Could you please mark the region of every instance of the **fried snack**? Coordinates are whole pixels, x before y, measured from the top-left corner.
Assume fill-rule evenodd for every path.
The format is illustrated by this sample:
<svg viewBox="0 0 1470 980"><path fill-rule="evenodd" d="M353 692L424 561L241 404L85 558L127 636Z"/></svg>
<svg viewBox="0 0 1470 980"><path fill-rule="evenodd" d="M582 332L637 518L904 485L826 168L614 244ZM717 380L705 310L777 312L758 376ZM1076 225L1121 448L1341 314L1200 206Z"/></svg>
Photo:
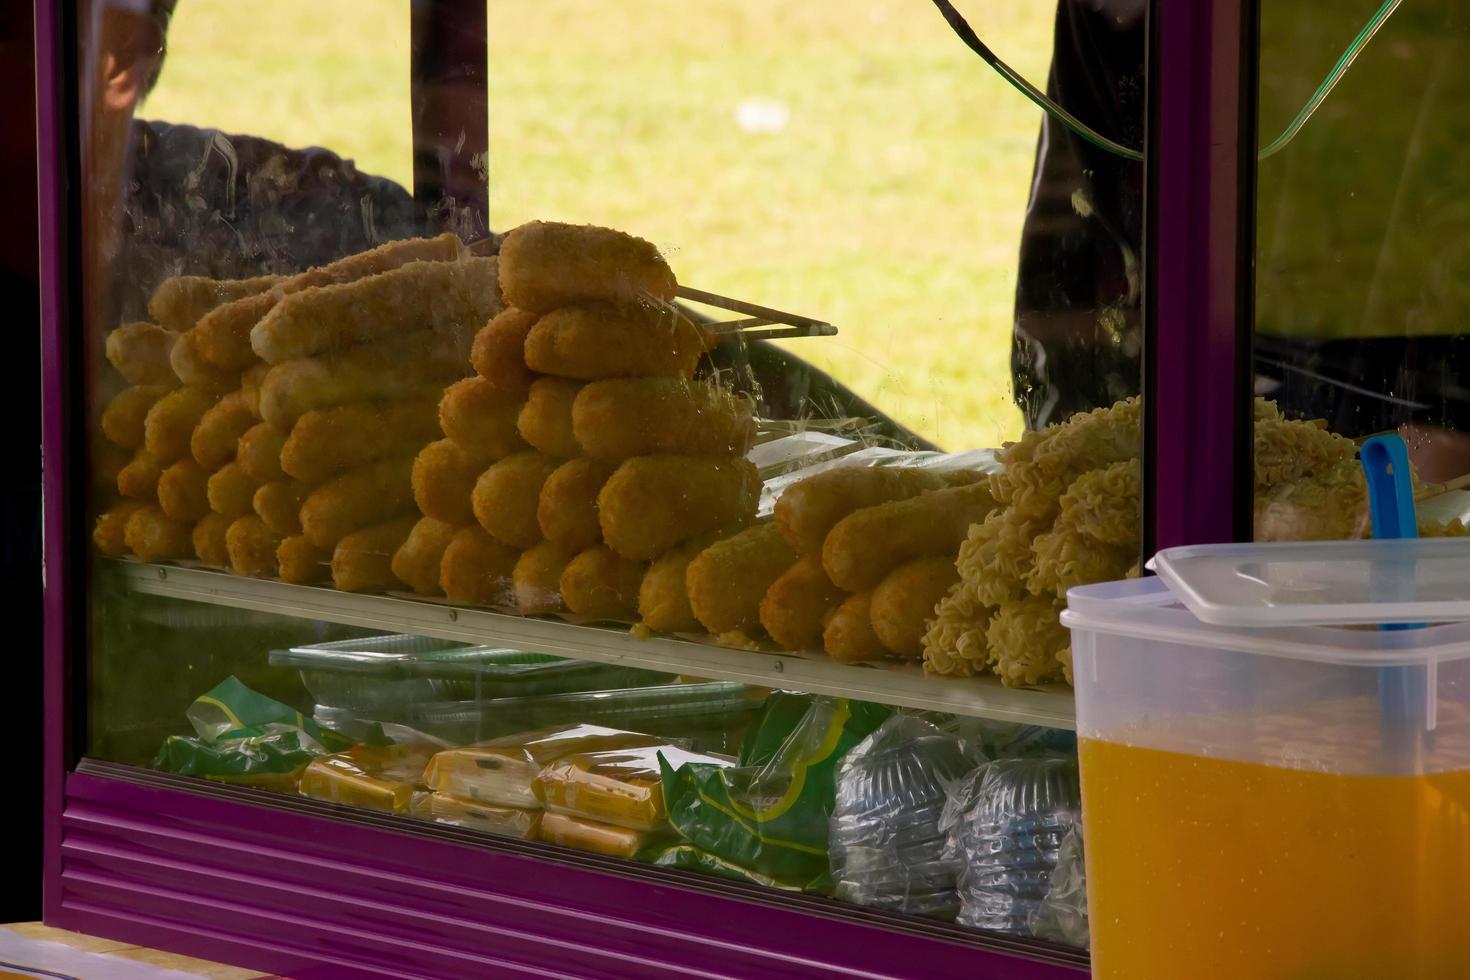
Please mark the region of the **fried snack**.
<svg viewBox="0 0 1470 980"><path fill-rule="evenodd" d="M871 626L885 648L892 653L907 658L919 658L922 653L922 642L928 624L936 615L936 605L960 579L953 560L950 556L936 556L914 560L897 568L887 576L873 592L870 610Z"/></svg>
<svg viewBox="0 0 1470 980"><path fill-rule="evenodd" d="M289 480L278 480L262 484L255 492L252 499L252 509L272 531L283 537L302 533L299 514L302 504L311 491L311 487L301 481Z"/></svg>
<svg viewBox="0 0 1470 980"><path fill-rule="evenodd" d="M545 480L561 465L559 461L536 451L524 451L494 463L478 478L472 493L472 507L475 518L486 531L501 541L521 549L528 548L543 539L536 514Z"/></svg>
<svg viewBox="0 0 1470 980"><path fill-rule="evenodd" d="M249 364L227 367L221 367L205 359L199 347L198 327L177 335L170 352L170 364L173 372L183 384L219 393L238 388L242 371Z"/></svg>
<svg viewBox="0 0 1470 980"><path fill-rule="evenodd" d="M280 466L287 475L309 483L321 482L343 471L387 456L414 452L439 436L438 403L443 389L436 385L422 389L401 400L351 404L307 412L296 421L280 452Z"/></svg>
<svg viewBox="0 0 1470 980"><path fill-rule="evenodd" d="M320 548L312 543L303 535L293 535L283 539L277 549L278 575L282 581L293 584L311 584L325 581L331 577L332 549Z"/></svg>
<svg viewBox="0 0 1470 980"><path fill-rule="evenodd" d="M748 634L760 627L760 604L770 588L798 558L773 523L764 522L713 544L691 561L686 574L686 584L691 607L697 619L713 635L739 630Z"/></svg>
<svg viewBox="0 0 1470 980"><path fill-rule="evenodd" d="M1052 593L1062 597L1071 587L1124 578L1129 568L1139 559L1140 546L1136 540L1133 544L1114 545L1108 544L1082 531L1065 514L1057 520L1050 531L1037 535L1031 544L1035 560L1027 579L1028 590L1034 594Z"/></svg>
<svg viewBox="0 0 1470 980"><path fill-rule="evenodd" d="M551 456L567 459L581 455L577 439L573 436L572 406L582 387L580 383L557 378L541 378L531 386L526 403L518 414L517 425L520 436L535 449Z"/></svg>
<svg viewBox="0 0 1470 980"><path fill-rule="evenodd" d="M164 280L153 293L148 303L148 314L161 325L176 333L191 329L199 319L218 306L268 290L282 280L282 276L264 275L240 280L220 280L199 276L179 276Z"/></svg>
<svg viewBox="0 0 1470 980"><path fill-rule="evenodd" d="M991 616L991 608L977 596L970 584L962 579L937 605L934 618L930 623L922 640L924 670L944 676L967 676L986 671L989 665L989 652L986 635Z"/></svg>
<svg viewBox="0 0 1470 980"><path fill-rule="evenodd" d="M129 463L120 470L117 476L117 490L122 496L134 499L152 501L156 499L157 487L164 467L146 450L140 449Z"/></svg>
<svg viewBox="0 0 1470 980"><path fill-rule="evenodd" d="M331 559L331 569L334 586L341 591L354 592L384 591L397 588L402 584L392 571L393 557L404 544L417 521L414 516L406 516L355 531L345 536L337 543Z"/></svg>
<svg viewBox="0 0 1470 980"><path fill-rule="evenodd" d="M303 503L300 512L300 522L305 536L320 548L334 547L348 533L398 516L412 507L412 482L413 457L405 455L381 460L348 471L313 490Z"/></svg>
<svg viewBox="0 0 1470 980"><path fill-rule="evenodd" d="M126 449L134 449L144 445L145 419L155 404L173 389L171 385L150 385L125 388L111 399L102 414L100 422L103 434L111 443Z"/></svg>
<svg viewBox="0 0 1470 980"><path fill-rule="evenodd" d="M971 524L982 522L995 505L985 483L933 491L905 500L894 501L857 511L838 522L827 536L822 549L823 567L834 584L855 593L872 589L893 569L911 560L935 555L953 555L965 540Z"/></svg>
<svg viewBox="0 0 1470 980"><path fill-rule="evenodd" d="M417 521L403 543L392 557L391 572L419 595L432 596L440 593L440 568L443 555L457 529L453 526L430 517L424 517Z"/></svg>
<svg viewBox="0 0 1470 980"><path fill-rule="evenodd" d="M219 568L229 568L230 564L227 541L227 531L233 520L221 514L210 512L195 524L192 533L192 542L195 553L200 561L207 565Z"/></svg>
<svg viewBox="0 0 1470 980"><path fill-rule="evenodd" d="M560 587L560 582L563 571L576 555L552 541L543 541L524 552L517 561L512 576L513 593L518 610L524 615L534 615L558 612L564 607Z"/></svg>
<svg viewBox="0 0 1470 980"><path fill-rule="evenodd" d="M242 435L238 442L236 460L249 476L262 484L283 479L287 476L281 466L280 459L287 433L266 422L262 422L253 426Z"/></svg>
<svg viewBox="0 0 1470 980"><path fill-rule="evenodd" d="M1031 597L1001 604L992 617L986 631L990 659L1004 686L1026 686L1066 679L1066 664L1070 664L1070 632L1058 622L1066 601L1052 596Z"/></svg>
<svg viewBox="0 0 1470 980"><path fill-rule="evenodd" d="M463 256L463 246L451 232L432 239L416 239L393 242L287 278L275 284L270 291L222 305L201 318L196 328L201 339L200 353L221 366L246 367L257 358L251 345L251 330L285 296L305 289L349 282L394 269L411 262L452 260Z"/></svg>
<svg viewBox="0 0 1470 980"><path fill-rule="evenodd" d="M536 376L526 367L524 348L526 338L538 318L536 314L513 308L507 308L495 316L476 334L471 347L471 364L478 375L503 390L526 391Z"/></svg>
<svg viewBox="0 0 1470 980"><path fill-rule="evenodd" d="M260 390L265 378L271 369L270 365L261 362L242 372L240 392L256 420L261 420L260 409Z"/></svg>
<svg viewBox="0 0 1470 980"><path fill-rule="evenodd" d="M169 359L176 339L175 335L158 324L147 322L134 322L119 327L106 336L105 351L108 360L130 385L172 385L176 379Z"/></svg>
<svg viewBox="0 0 1470 980"><path fill-rule="evenodd" d="M128 549L140 559L146 562L159 562L193 557L191 525L171 519L156 505L148 504L135 509L129 516L124 528L124 540Z"/></svg>
<svg viewBox="0 0 1470 980"><path fill-rule="evenodd" d="M134 454L105 440L99 440L92 445L91 475L93 485L94 499L105 499L111 497L117 490L118 475L134 459Z"/></svg>
<svg viewBox="0 0 1470 980"><path fill-rule="evenodd" d="M508 305L540 314L580 301L602 299L641 302L668 302L674 298L677 284L673 273L653 244L625 233L596 226L534 221L509 231L499 248L501 287Z"/></svg>
<svg viewBox="0 0 1470 980"><path fill-rule="evenodd" d="M889 654L872 627L871 618L872 592L864 592L849 597L832 613L823 631L823 646L826 653L835 660L849 663L883 659Z"/></svg>
<svg viewBox="0 0 1470 980"><path fill-rule="evenodd" d="M236 391L225 395L202 415L190 438L190 453L195 461L207 470L215 470L235 457L240 438L257 422L244 393Z"/></svg>
<svg viewBox="0 0 1470 980"><path fill-rule="evenodd" d="M692 378L700 356L707 348L706 334L695 323L673 307L621 306L605 303L588 303L560 308L543 315L530 331L524 344L526 364L534 371L561 377L584 380L652 376Z"/></svg>
<svg viewBox="0 0 1470 980"><path fill-rule="evenodd" d="M148 410L144 423L144 446L152 456L162 463L170 463L189 456L192 433L205 413L215 402L214 396L200 388L184 387L170 392L162 397Z"/></svg>
<svg viewBox="0 0 1470 980"><path fill-rule="evenodd" d="M489 464L486 459L465 449L449 438L427 444L417 455L413 463L411 481L414 500L419 510L425 515L455 526L463 526L475 522L471 501L477 479Z"/></svg>
<svg viewBox="0 0 1470 980"><path fill-rule="evenodd" d="M125 531L127 523L132 514L147 505L143 500L120 500L99 515L95 524L93 534L93 543L102 554L111 557L119 557L129 553L125 537Z"/></svg>
<svg viewBox="0 0 1470 980"><path fill-rule="evenodd" d="M559 584L562 598L568 609L578 615L595 619L629 620L635 618L638 602L639 590L645 567L642 563L622 558L606 546L598 545L575 556L562 571Z"/></svg>
<svg viewBox="0 0 1470 980"><path fill-rule="evenodd" d="M562 464L543 483L537 509L537 521L543 536L573 553L587 549L602 541L598 515L598 494L613 472L612 465L578 457Z"/></svg>
<svg viewBox="0 0 1470 980"><path fill-rule="evenodd" d="M184 459L173 463L161 472L157 487L158 502L165 514L172 519L185 523L191 523L201 520L210 510L207 494L207 482L211 474L192 459Z"/></svg>
<svg viewBox="0 0 1470 980"><path fill-rule="evenodd" d="M971 526L966 540L958 550L957 567L978 600L987 605L994 606L1027 594L1027 581L1035 568L1036 556L1032 549L1033 542L1045 529L1045 524L1022 519L1010 508L996 508L982 522Z"/></svg>
<svg viewBox="0 0 1470 980"><path fill-rule="evenodd" d="M950 476L931 470L905 467L838 466L802 479L786 489L775 502L774 519L789 543L802 555L819 554L828 533L840 520L856 511L883 503L910 498L925 492L955 485L951 480L973 482L982 478L978 473Z"/></svg>
<svg viewBox="0 0 1470 980"><path fill-rule="evenodd" d="M756 437L752 403L713 384L676 378L634 378L596 381L584 386L572 408L572 426L578 446L589 456L613 461L640 455L669 454L723 456L743 456Z"/></svg>
<svg viewBox="0 0 1470 980"><path fill-rule="evenodd" d="M525 390L506 390L480 377L470 377L456 382L444 390L438 409L439 426L445 435L482 458L498 459L525 449L527 445L516 428Z"/></svg>
<svg viewBox="0 0 1470 980"><path fill-rule="evenodd" d="M210 476L207 486L207 497L211 510L232 518L238 518L252 513L253 496L260 485L258 481L249 476L237 462L230 462Z"/></svg>
<svg viewBox="0 0 1470 980"><path fill-rule="evenodd" d="M226 532L226 545L232 570L239 575L257 577L274 576L278 570L277 550L282 540L281 536L271 531L254 513L237 518L231 523Z"/></svg>
<svg viewBox="0 0 1470 980"><path fill-rule="evenodd" d="M516 549L495 539L478 526L472 525L458 530L444 552L440 570L440 584L447 598L456 603L475 605L491 604L505 597L519 554Z"/></svg>
<svg viewBox="0 0 1470 980"><path fill-rule="evenodd" d="M605 542L621 555L634 560L650 560L697 534L729 525L747 522L754 517L762 484L754 465L744 459L723 460L688 456L646 456L627 460L612 474L598 495L599 520Z"/></svg>
<svg viewBox="0 0 1470 980"><path fill-rule="evenodd" d="M413 332L330 355L287 361L273 366L261 384L260 411L262 418L286 430L308 411L356 402L403 397L430 382L450 380L463 374L468 339L462 329L449 328Z"/></svg>
<svg viewBox="0 0 1470 980"><path fill-rule="evenodd" d="M818 555L808 555L795 562L774 582L761 601L759 612L760 623L776 643L786 650L821 650L823 629L829 617L848 595L832 584L823 570Z"/></svg>
<svg viewBox="0 0 1470 980"><path fill-rule="evenodd" d="M272 364L333 351L416 330L455 328L469 321L478 326L498 311L498 259L473 257L453 262L421 261L345 283L311 287L285 295L251 330L250 341L255 355Z"/></svg>
<svg viewBox="0 0 1470 980"><path fill-rule="evenodd" d="M702 630L690 604L687 585L687 570L691 562L705 549L721 537L722 532L711 532L690 540L654 560L647 569L640 584L638 608L641 624L649 629L665 633L696 632Z"/></svg>

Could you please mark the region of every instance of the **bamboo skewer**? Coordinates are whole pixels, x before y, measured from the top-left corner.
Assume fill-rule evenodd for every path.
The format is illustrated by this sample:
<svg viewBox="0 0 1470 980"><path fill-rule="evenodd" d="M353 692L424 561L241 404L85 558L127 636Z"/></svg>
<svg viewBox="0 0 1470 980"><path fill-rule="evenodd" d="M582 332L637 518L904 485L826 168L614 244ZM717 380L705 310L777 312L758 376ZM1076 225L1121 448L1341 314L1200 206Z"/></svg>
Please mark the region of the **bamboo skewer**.
<svg viewBox="0 0 1470 980"><path fill-rule="evenodd" d="M1432 499L1453 491L1470 488L1470 472L1461 476L1442 483L1430 484L1421 487L1415 494L1415 502L1421 502L1428 499Z"/></svg>

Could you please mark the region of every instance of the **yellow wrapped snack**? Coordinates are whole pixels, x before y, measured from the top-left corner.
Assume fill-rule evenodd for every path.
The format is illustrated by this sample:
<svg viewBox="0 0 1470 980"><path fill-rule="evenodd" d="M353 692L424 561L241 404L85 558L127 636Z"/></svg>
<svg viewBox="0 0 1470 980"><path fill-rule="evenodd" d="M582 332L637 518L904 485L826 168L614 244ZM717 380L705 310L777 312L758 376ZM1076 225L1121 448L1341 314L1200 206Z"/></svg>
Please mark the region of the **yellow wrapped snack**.
<svg viewBox="0 0 1470 980"><path fill-rule="evenodd" d="M420 777L435 748L427 744L414 742L383 747L358 746L338 754L319 757L311 762L302 773L298 789L302 795L332 802L398 814L410 814L415 795L424 791Z"/></svg>
<svg viewBox="0 0 1470 980"><path fill-rule="evenodd" d="M490 805L435 792L429 798L429 817L435 822L453 826L523 839L535 839L538 834L542 811Z"/></svg>
<svg viewBox="0 0 1470 980"><path fill-rule="evenodd" d="M175 378L170 361L170 355L176 339L175 335L158 324L147 322L133 322L111 331L106 340L105 351L107 359L131 385L173 384Z"/></svg>
<svg viewBox="0 0 1470 980"><path fill-rule="evenodd" d="M561 813L548 812L542 815L538 832L540 839L555 844L614 857L629 859L635 857L654 837L653 833L600 823Z"/></svg>
<svg viewBox="0 0 1470 980"><path fill-rule="evenodd" d="M117 502L99 516L94 527L93 543L102 554L111 557L119 557L129 553L125 537L126 524L133 513L148 505L142 500L122 500Z"/></svg>
<svg viewBox="0 0 1470 980"><path fill-rule="evenodd" d="M135 449L143 446L145 435L145 421L149 412L158 401L175 388L171 385L132 386L121 391L110 400L101 417L101 426L104 436L112 443L125 449Z"/></svg>
<svg viewBox="0 0 1470 980"><path fill-rule="evenodd" d="M566 814L635 830L651 831L662 828L667 821L661 783L660 755L675 769L689 762L730 766L734 761L721 757L694 753L669 745L657 745L568 755L548 764L534 780L532 789L548 812Z"/></svg>

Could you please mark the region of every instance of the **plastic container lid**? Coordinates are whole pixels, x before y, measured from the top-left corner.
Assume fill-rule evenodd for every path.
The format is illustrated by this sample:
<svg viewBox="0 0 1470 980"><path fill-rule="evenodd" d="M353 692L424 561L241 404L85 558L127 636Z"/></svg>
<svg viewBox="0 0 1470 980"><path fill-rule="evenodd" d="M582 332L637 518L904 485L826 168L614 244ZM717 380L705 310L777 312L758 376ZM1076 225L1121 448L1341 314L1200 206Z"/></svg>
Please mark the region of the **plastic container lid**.
<svg viewBox="0 0 1470 980"><path fill-rule="evenodd" d="M1232 627L1434 623L1470 620L1470 542L1450 538L1210 545L1170 548L1159 553L1149 565L1180 601L1203 623Z"/></svg>

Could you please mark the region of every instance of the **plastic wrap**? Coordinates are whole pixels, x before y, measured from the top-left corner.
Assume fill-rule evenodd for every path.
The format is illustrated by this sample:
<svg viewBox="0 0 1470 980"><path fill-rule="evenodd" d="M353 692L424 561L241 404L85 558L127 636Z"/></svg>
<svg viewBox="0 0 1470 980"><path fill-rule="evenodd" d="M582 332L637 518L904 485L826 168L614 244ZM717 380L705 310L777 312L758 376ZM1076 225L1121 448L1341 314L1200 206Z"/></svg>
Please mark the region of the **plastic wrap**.
<svg viewBox="0 0 1470 980"><path fill-rule="evenodd" d="M380 747L359 746L344 752L313 760L301 774L299 790L303 796L398 814L407 814L414 810L415 797L423 795L422 773L436 747L425 742Z"/></svg>
<svg viewBox="0 0 1470 980"><path fill-rule="evenodd" d="M538 832L540 839L556 844L620 858L633 858L654 839L654 833L605 824L566 814L549 812L542 815Z"/></svg>
<svg viewBox="0 0 1470 980"><path fill-rule="evenodd" d="M975 761L959 738L945 733L923 718L896 714L848 753L839 766L828 848L836 897L859 904L952 920L960 909L956 890L957 864L944 854L947 836L939 827L949 785L974 768Z"/></svg>
<svg viewBox="0 0 1470 980"><path fill-rule="evenodd" d="M426 784L436 792L480 803L519 808L538 809L543 805L533 789L533 783L544 767L567 755L667 744L666 740L653 736L594 725L581 724L526 732L477 745L440 752L429 761L423 777Z"/></svg>
<svg viewBox="0 0 1470 980"><path fill-rule="evenodd" d="M1053 754L1031 758L1002 759L984 764L952 786L940 823L947 836L944 855L958 864L959 923L1007 934L1029 935L1051 889L1063 839L1081 822L1079 772L1074 755Z"/></svg>
<svg viewBox="0 0 1470 980"><path fill-rule="evenodd" d="M533 782L534 793L548 811L566 813L600 822L637 830L653 831L666 825L666 813L661 781L661 765L677 768L690 763L719 767L732 766L735 760L709 755L691 753L669 744L566 756L546 766Z"/></svg>
<svg viewBox="0 0 1470 980"><path fill-rule="evenodd" d="M428 815L435 822L458 827L530 840L537 836L542 815L538 810L487 804L436 792L429 794Z"/></svg>
<svg viewBox="0 0 1470 980"><path fill-rule="evenodd" d="M1050 888L1031 921L1032 932L1036 937L1084 948L1089 945L1090 934L1088 916L1085 868L1085 853L1082 828L1080 823L1067 832L1058 851L1057 864L1051 876Z"/></svg>

